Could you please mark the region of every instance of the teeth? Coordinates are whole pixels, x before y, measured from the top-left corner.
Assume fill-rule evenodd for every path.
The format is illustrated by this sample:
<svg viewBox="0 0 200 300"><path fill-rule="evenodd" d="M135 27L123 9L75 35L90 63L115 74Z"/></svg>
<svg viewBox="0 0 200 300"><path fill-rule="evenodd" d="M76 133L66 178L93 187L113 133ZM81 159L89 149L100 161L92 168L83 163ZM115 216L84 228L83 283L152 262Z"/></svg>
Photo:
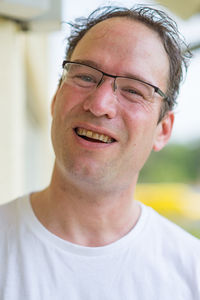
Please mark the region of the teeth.
<svg viewBox="0 0 200 300"><path fill-rule="evenodd" d="M81 128L77 128L77 131L76 129L77 134L81 136L85 136L93 139L102 141L106 143L110 143L114 141L113 139L108 136L107 136L103 134L99 134L95 132Z"/></svg>

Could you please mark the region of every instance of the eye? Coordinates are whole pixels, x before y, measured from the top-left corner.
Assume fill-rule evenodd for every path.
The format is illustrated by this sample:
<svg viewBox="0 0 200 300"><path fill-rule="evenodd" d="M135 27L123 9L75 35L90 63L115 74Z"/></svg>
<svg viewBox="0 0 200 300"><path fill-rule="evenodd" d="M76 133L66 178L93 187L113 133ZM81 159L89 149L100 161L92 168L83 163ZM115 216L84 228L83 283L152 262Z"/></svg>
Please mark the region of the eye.
<svg viewBox="0 0 200 300"><path fill-rule="evenodd" d="M141 98L139 99L144 99L144 96L140 90L132 87L124 87L121 92L122 92L122 94L126 97L131 99L129 100L133 99L133 100L137 98L137 99Z"/></svg>
<svg viewBox="0 0 200 300"><path fill-rule="evenodd" d="M140 95L140 93L134 89L130 88L124 88L123 90L128 93L138 95Z"/></svg>
<svg viewBox="0 0 200 300"><path fill-rule="evenodd" d="M150 100L148 99L152 99L152 91L151 87L139 80L129 78L119 77L118 78L117 84L118 90L122 98L131 102L138 103L142 103L148 101Z"/></svg>
<svg viewBox="0 0 200 300"><path fill-rule="evenodd" d="M96 86L98 81L97 81L96 77L91 74L83 73L78 73L74 74L74 75L72 79L74 83L75 84L80 87L85 88L91 88L95 86Z"/></svg>
<svg viewBox="0 0 200 300"><path fill-rule="evenodd" d="M95 80L94 76L86 74L78 74L74 77L82 81L90 83L96 83L96 78Z"/></svg>

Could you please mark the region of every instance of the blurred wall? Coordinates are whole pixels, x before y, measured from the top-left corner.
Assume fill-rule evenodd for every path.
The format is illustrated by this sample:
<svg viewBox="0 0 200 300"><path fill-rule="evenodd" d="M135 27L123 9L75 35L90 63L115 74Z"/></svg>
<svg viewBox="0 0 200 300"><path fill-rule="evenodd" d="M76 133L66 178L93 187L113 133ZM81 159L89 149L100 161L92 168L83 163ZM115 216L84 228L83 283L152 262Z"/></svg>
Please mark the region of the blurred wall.
<svg viewBox="0 0 200 300"><path fill-rule="evenodd" d="M30 189L38 189L46 184L48 180L46 175L52 166L52 153L49 149L48 128L49 109L48 96L48 61L47 34L24 32L21 29L15 22L0 18L0 39L1 43L0 52L0 153L0 203L8 201L22 194L30 191Z"/></svg>

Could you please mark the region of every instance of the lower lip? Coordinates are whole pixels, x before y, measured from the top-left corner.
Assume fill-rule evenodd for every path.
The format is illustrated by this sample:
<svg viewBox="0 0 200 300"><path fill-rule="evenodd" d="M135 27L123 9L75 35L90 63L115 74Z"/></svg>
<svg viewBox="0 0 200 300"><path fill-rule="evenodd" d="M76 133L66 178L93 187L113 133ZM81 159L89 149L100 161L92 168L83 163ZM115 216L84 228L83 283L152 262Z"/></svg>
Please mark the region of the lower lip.
<svg viewBox="0 0 200 300"><path fill-rule="evenodd" d="M74 136L77 142L83 147L89 149L104 149L112 146L117 142L109 143L93 142L91 142L80 137L74 132L76 131L73 131Z"/></svg>

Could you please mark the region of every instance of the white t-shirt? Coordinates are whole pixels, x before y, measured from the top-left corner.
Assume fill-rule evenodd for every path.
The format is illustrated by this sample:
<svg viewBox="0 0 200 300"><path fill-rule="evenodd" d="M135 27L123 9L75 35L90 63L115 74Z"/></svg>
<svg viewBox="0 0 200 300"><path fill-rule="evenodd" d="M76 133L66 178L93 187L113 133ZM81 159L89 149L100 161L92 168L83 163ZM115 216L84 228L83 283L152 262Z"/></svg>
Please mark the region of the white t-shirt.
<svg viewBox="0 0 200 300"><path fill-rule="evenodd" d="M187 233L158 214L151 208L141 204L142 208L141 216L135 227L125 236L119 240L109 245L101 247L85 247L65 241L49 232L36 218L31 207L29 197L25 196L0 207L0 300L118 300L200 300L200 241Z"/></svg>

